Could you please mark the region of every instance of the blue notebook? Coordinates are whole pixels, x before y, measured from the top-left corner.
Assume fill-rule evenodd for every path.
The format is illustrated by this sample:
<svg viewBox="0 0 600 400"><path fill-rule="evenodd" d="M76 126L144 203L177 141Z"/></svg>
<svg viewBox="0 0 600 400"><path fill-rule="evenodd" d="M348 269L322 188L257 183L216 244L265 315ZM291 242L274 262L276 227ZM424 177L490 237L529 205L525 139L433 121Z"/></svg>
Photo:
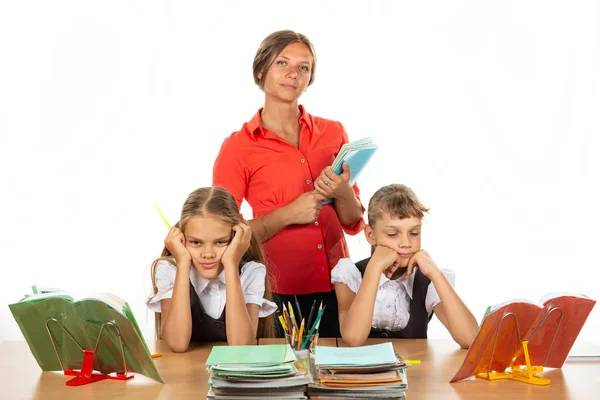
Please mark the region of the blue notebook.
<svg viewBox="0 0 600 400"><path fill-rule="evenodd" d="M353 185L356 181L366 165L370 160L375 152L377 151L378 147L372 140L372 138L365 138L360 140L344 144L335 159L331 167L334 172L339 175L342 173L342 165L344 161L347 163L350 169L350 184ZM324 204L328 204L333 201L330 197L321 203Z"/></svg>
<svg viewBox="0 0 600 400"><path fill-rule="evenodd" d="M379 344L347 348L341 347L315 346L315 366L319 367L326 366L332 369L336 369L333 367L342 367L349 366L364 367L386 365L394 365L399 363L391 342L385 342Z"/></svg>

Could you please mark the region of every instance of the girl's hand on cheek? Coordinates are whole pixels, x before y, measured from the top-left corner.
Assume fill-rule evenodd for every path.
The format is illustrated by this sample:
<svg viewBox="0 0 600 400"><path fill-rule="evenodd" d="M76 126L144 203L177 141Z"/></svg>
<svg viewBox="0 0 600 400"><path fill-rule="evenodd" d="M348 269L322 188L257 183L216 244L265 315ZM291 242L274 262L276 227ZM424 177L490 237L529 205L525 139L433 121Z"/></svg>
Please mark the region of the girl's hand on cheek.
<svg viewBox="0 0 600 400"><path fill-rule="evenodd" d="M231 266L237 267L245 253L249 249L252 233L250 226L244 223L240 223L233 227L233 238L224 253L221 260L224 267Z"/></svg>
<svg viewBox="0 0 600 400"><path fill-rule="evenodd" d="M189 252L185 246L185 238L183 232L176 226L171 228L166 237L164 243L165 246L176 260L177 266L191 266L191 256Z"/></svg>

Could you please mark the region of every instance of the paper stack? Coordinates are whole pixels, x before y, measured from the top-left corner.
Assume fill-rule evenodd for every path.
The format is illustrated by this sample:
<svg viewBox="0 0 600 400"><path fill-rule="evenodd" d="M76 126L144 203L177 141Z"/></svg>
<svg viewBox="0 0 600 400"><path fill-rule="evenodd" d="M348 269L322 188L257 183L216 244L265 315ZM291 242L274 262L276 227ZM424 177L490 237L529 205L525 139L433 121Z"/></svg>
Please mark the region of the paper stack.
<svg viewBox="0 0 600 400"><path fill-rule="evenodd" d="M307 387L310 398L326 399L337 398L392 398L403 399L407 390L406 363L395 353L391 341L381 344L351 348L327 347L317 346L315 350L315 364L319 377Z"/></svg>
<svg viewBox="0 0 600 400"><path fill-rule="evenodd" d="M300 366L292 349L289 345L235 346L214 346L206 363L210 375L208 383L210 387L207 397L215 399L263 399L268 398L291 399L306 399L307 384L312 381L310 375Z"/></svg>

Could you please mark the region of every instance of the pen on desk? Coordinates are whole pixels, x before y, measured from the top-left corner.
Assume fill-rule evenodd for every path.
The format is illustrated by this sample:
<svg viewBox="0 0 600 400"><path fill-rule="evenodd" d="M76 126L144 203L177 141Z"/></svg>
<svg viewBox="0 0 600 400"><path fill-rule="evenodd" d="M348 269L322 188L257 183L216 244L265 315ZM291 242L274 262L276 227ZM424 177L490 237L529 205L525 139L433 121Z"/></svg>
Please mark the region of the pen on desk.
<svg viewBox="0 0 600 400"><path fill-rule="evenodd" d="M294 297L295 298L295 302L298 313L298 319L299 321L303 319L303 318L299 302L298 301L296 294Z"/></svg>
<svg viewBox="0 0 600 400"><path fill-rule="evenodd" d="M171 226L158 204L155 202L154 201L154 205L157 211L162 219L168 230L172 229L171 228Z"/></svg>
<svg viewBox="0 0 600 400"><path fill-rule="evenodd" d="M422 362L419 360L414 359L416 360L405 360L404 359L405 363L410 364L419 364Z"/></svg>

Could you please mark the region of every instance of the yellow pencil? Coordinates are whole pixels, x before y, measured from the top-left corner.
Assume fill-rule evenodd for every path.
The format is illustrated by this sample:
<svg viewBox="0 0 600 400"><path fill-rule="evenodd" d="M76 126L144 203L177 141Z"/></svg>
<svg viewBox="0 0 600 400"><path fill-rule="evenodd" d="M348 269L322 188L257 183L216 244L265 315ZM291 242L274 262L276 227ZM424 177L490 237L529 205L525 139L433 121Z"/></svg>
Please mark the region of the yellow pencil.
<svg viewBox="0 0 600 400"><path fill-rule="evenodd" d="M155 201L154 204L154 205L157 211L162 219L168 230L172 229L171 228L171 226L167 219L163 213L159 206Z"/></svg>
<svg viewBox="0 0 600 400"><path fill-rule="evenodd" d="M296 332L296 328L294 327L292 331L291 343L290 344L292 348L294 348L295 342Z"/></svg>
<svg viewBox="0 0 600 400"><path fill-rule="evenodd" d="M162 357L162 353L156 353L151 355L153 359L154 358Z"/></svg>
<svg viewBox="0 0 600 400"><path fill-rule="evenodd" d="M302 342L302 334L304 330L305 322L304 317L301 322L300 328L298 334L298 344L299 346ZM298 346L298 350L300 349Z"/></svg>
<svg viewBox="0 0 600 400"><path fill-rule="evenodd" d="M281 324L284 331L285 333L287 329L286 326L285 321L282 315L279 315L278 318Z"/></svg>
<svg viewBox="0 0 600 400"><path fill-rule="evenodd" d="M298 327L293 310L293 308L290 302L288 300L288 306L293 325L296 330L298 330Z"/></svg>

